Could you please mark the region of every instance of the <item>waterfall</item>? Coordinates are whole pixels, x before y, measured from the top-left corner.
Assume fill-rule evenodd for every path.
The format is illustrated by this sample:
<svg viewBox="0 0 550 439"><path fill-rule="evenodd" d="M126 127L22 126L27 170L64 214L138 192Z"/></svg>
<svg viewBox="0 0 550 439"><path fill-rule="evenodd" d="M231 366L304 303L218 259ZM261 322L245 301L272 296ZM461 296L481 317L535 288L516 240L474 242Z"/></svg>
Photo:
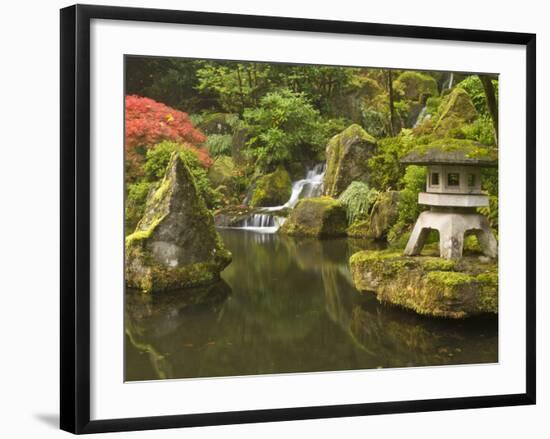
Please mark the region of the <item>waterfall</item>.
<svg viewBox="0 0 550 439"><path fill-rule="evenodd" d="M415 128L420 125L425 118L429 116L430 115L426 115L427 109L427 105L424 105L419 114L413 126L413 128Z"/></svg>
<svg viewBox="0 0 550 439"><path fill-rule="evenodd" d="M322 192L322 184L325 171L325 163L320 163L307 170L305 178L293 182L292 189L290 197L286 203L279 206L267 207L261 208L261 212L253 214L246 218L239 227L231 227L231 228L248 230L265 233L275 233L284 222L286 218L275 213L284 209L294 208L300 198L310 198L320 196Z"/></svg>
<svg viewBox="0 0 550 439"><path fill-rule="evenodd" d="M441 93L448 89L451 89L454 81L454 73L452 72L450 72L448 78L443 82L441 90Z"/></svg>
<svg viewBox="0 0 550 439"><path fill-rule="evenodd" d="M290 198L284 205L263 208L267 211L277 211L286 208L293 208L301 198L310 198L320 196L322 192L322 183L326 166L324 162L316 165L311 169L306 172L305 178L294 182L292 185L292 189Z"/></svg>

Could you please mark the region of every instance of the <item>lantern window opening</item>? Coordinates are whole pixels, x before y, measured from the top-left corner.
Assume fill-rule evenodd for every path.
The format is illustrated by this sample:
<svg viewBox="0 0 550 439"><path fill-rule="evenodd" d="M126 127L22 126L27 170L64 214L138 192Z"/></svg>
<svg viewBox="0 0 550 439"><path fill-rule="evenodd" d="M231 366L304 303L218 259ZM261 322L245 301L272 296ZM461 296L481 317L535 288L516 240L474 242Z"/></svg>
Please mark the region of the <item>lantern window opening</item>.
<svg viewBox="0 0 550 439"><path fill-rule="evenodd" d="M460 174L456 172L452 172L447 174L447 186L450 186L455 187L460 185Z"/></svg>
<svg viewBox="0 0 550 439"><path fill-rule="evenodd" d="M431 175L431 185L434 186L439 186L439 173L437 172L432 172Z"/></svg>

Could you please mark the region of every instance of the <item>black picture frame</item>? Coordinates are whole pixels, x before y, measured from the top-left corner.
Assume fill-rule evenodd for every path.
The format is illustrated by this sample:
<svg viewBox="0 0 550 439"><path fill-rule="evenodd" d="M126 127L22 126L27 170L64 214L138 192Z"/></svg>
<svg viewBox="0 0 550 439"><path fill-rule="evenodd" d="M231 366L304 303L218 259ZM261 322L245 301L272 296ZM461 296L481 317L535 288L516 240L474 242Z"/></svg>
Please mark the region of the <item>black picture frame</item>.
<svg viewBox="0 0 550 439"><path fill-rule="evenodd" d="M167 10L81 5L61 9L60 32L61 109L60 113L61 147L60 155L61 175L61 220L60 224L61 278L60 423L61 429L77 434L152 429L340 417L395 413L432 411L536 404L535 302L536 270L535 188L536 138L536 34L351 22ZM143 417L123 419L90 420L90 155L90 23L92 19L119 20L297 31L456 41L512 44L526 46L526 145L527 149L526 238L526 358L525 393L499 395L341 405Z"/></svg>

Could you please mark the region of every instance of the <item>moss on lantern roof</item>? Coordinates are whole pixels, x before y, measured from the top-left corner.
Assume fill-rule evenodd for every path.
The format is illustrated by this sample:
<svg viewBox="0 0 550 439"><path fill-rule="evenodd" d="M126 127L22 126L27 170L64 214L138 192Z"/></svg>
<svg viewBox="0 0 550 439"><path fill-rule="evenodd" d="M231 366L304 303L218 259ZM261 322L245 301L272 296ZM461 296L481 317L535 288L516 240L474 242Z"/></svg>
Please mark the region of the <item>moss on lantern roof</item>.
<svg viewBox="0 0 550 439"><path fill-rule="evenodd" d="M487 146L470 140L445 138L423 145L419 145L413 148L400 162L407 164L425 165L438 164L471 165L490 167L497 166L498 160L498 151L496 148Z"/></svg>

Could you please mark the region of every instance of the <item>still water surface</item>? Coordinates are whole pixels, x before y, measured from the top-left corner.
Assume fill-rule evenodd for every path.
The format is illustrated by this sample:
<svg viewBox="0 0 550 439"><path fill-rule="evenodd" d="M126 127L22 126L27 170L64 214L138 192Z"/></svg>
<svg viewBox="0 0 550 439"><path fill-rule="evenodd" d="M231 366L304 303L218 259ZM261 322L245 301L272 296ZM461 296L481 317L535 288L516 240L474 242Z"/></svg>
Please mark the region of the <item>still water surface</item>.
<svg viewBox="0 0 550 439"><path fill-rule="evenodd" d="M221 237L233 254L233 261L222 274L223 281L207 289L156 295L144 295L132 290L127 290L125 303L126 355L125 377L127 381L178 378L225 376L440 365L497 362L497 319L492 317L453 321L424 318L407 311L378 303L373 294L359 294L352 283L347 262L350 255L373 244L349 239L332 239L326 240L300 239L240 230L220 230Z"/></svg>

